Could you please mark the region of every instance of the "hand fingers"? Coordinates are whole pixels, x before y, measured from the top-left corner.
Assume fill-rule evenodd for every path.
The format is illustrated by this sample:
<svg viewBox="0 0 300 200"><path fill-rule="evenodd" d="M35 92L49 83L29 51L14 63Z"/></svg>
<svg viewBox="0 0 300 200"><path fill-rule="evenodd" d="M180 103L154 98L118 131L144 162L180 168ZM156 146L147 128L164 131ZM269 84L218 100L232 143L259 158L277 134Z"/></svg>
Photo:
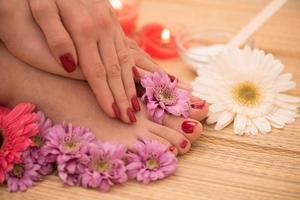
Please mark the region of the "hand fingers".
<svg viewBox="0 0 300 200"><path fill-rule="evenodd" d="M66 30L62 23L60 18L59 13L57 6L53 0L42 0L44 1L36 0L29 0L30 7L34 18L39 26L43 32L45 36L49 47L54 55L58 61L64 68L68 73L72 72L76 69L77 59L75 47L71 38L69 34Z"/></svg>
<svg viewBox="0 0 300 200"><path fill-rule="evenodd" d="M105 113L112 117L114 116L119 117L120 113L118 107L114 103L114 99L107 83L106 75L106 71L102 62L99 55L97 43L97 35L95 30L95 26L94 22L86 9L83 5L77 4L75 0L74 3L70 4L66 1L62 0L57 0L57 4L59 8L64 11L61 14L64 23L67 29L70 33L72 38L75 42L76 48L78 51L79 63L84 74L89 84L95 95L100 106Z"/></svg>
<svg viewBox="0 0 300 200"><path fill-rule="evenodd" d="M159 66L159 65L146 55L141 51L143 50L135 49L130 49L130 51L132 55L136 66L137 66L145 70L152 72L159 71L163 69Z"/></svg>
<svg viewBox="0 0 300 200"><path fill-rule="evenodd" d="M140 111L140 107L136 94L136 90L134 82L133 74L133 70L134 62L129 49L126 45L123 39L124 37L120 34L117 33L115 40L115 44L117 53L121 67L121 70L122 78L124 86L127 96L133 107L135 111ZM121 33L121 28L120 31Z"/></svg>

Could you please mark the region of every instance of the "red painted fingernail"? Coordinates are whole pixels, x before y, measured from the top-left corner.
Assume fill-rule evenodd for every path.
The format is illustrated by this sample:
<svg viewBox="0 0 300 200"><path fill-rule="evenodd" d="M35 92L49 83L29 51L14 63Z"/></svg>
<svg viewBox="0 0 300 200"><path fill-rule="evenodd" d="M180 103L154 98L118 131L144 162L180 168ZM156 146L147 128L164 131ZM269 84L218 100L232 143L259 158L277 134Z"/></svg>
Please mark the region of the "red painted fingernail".
<svg viewBox="0 0 300 200"><path fill-rule="evenodd" d="M114 102L112 105L112 106L113 111L115 115L119 120L121 117L121 113L119 108L117 104Z"/></svg>
<svg viewBox="0 0 300 200"><path fill-rule="evenodd" d="M188 133L193 133L195 127L198 123L194 121L184 121L181 126L181 127L184 132L190 134Z"/></svg>
<svg viewBox="0 0 300 200"><path fill-rule="evenodd" d="M73 72L76 68L76 65L73 57L70 53L66 53L66 54L60 56L59 58L66 72L67 71L69 73Z"/></svg>
<svg viewBox="0 0 300 200"><path fill-rule="evenodd" d="M131 122L133 123L137 121L135 116L131 108L128 108L127 110L127 114Z"/></svg>
<svg viewBox="0 0 300 200"><path fill-rule="evenodd" d="M174 152L176 148L177 147L172 146L168 149L172 152Z"/></svg>
<svg viewBox="0 0 300 200"><path fill-rule="evenodd" d="M185 149L188 143L188 141L187 140L183 140L180 145L181 148L184 149Z"/></svg>
<svg viewBox="0 0 300 200"><path fill-rule="evenodd" d="M195 109L203 109L205 105L206 101L204 100L199 100L201 101L193 102L191 105L191 107Z"/></svg>
<svg viewBox="0 0 300 200"><path fill-rule="evenodd" d="M177 79L176 78L176 77L172 75L168 74L168 76L172 82Z"/></svg>
<svg viewBox="0 0 300 200"><path fill-rule="evenodd" d="M140 82L135 82L136 92L138 97L140 98L144 95L145 91L145 89L141 84Z"/></svg>
<svg viewBox="0 0 300 200"><path fill-rule="evenodd" d="M137 81L135 82L140 81L141 77L139 72L136 67L132 67L132 71L134 76L134 81Z"/></svg>
<svg viewBox="0 0 300 200"><path fill-rule="evenodd" d="M131 102L133 107L135 111L140 111L141 110L140 105L139 103L136 95L135 95L131 98Z"/></svg>

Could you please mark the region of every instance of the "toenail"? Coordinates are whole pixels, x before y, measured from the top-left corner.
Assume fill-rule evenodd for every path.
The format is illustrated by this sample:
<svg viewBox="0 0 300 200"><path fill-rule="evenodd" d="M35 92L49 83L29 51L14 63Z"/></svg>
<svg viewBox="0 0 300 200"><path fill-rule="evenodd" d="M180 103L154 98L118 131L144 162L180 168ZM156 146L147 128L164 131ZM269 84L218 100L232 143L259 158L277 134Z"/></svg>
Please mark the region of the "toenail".
<svg viewBox="0 0 300 200"><path fill-rule="evenodd" d="M194 121L184 121L181 126L181 127L184 132L189 134L194 132L194 129L195 127L198 123Z"/></svg>
<svg viewBox="0 0 300 200"><path fill-rule="evenodd" d="M174 146L172 146L168 149L172 152L174 152L176 149L176 147Z"/></svg>
<svg viewBox="0 0 300 200"><path fill-rule="evenodd" d="M115 115L119 120L121 117L121 115L120 110L117 104L114 102L112 105L112 106L113 111Z"/></svg>
<svg viewBox="0 0 300 200"><path fill-rule="evenodd" d="M135 116L131 108L128 108L127 110L127 114L131 122L133 123L137 121Z"/></svg>
<svg viewBox="0 0 300 200"><path fill-rule="evenodd" d="M191 105L191 107L194 109L203 109L206 103L206 101L204 100L199 100L201 101L193 102Z"/></svg>
<svg viewBox="0 0 300 200"><path fill-rule="evenodd" d="M139 103L136 95L135 95L131 98L131 102L133 107L135 111L140 111L141 110L140 105Z"/></svg>
<svg viewBox="0 0 300 200"><path fill-rule="evenodd" d="M185 149L188 143L188 141L187 140L183 140L180 145L181 148L184 149Z"/></svg>

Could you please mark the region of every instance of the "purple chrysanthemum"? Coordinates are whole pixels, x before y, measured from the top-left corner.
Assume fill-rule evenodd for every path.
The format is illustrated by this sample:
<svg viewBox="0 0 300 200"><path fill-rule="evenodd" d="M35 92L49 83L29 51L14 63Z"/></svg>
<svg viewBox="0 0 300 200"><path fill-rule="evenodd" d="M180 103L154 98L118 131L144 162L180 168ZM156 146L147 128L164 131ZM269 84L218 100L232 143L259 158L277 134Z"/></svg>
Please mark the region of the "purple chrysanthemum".
<svg viewBox="0 0 300 200"><path fill-rule="evenodd" d="M78 180L79 176L83 171L85 167L85 162L87 161L86 154L88 144L94 143L96 142L96 138L93 133L89 129L73 126L71 124L67 125L56 125L49 131L45 137L46 139L42 152L44 156L53 156L54 161L57 162L57 166L58 174L61 179L65 184L70 185L78 185Z"/></svg>
<svg viewBox="0 0 300 200"><path fill-rule="evenodd" d="M156 141L145 141L136 143L135 147L137 152L135 153L129 153L128 156L127 175L128 173L129 178L135 178L139 181L143 182L144 184L148 184L149 182L158 180L168 176L175 172L177 168L177 159L175 155L168 150L167 146L164 145Z"/></svg>
<svg viewBox="0 0 300 200"><path fill-rule="evenodd" d="M163 119L164 112L166 112L176 116L181 116L188 117L189 109L189 99L188 92L185 90L177 88L177 80L171 81L168 75L165 72L161 71L159 72L155 72L152 74L147 75L141 79L141 84L145 89L145 93L142 97L142 99L147 105L147 109L149 114L154 121L161 124Z"/></svg>
<svg viewBox="0 0 300 200"><path fill-rule="evenodd" d="M127 181L128 177L126 173L126 167L124 161L122 160L127 150L127 148L123 145L115 143L100 143L89 145L88 155L89 157L89 162L87 167L84 173L80 176L81 184L83 187L98 188L101 190L99 191L107 192L114 185L123 183Z"/></svg>
<svg viewBox="0 0 300 200"><path fill-rule="evenodd" d="M39 164L35 164L31 158L30 154L30 150L28 148L22 155L22 162L18 164L15 164L12 170L6 174L6 179L8 187L9 192L15 192L19 190L22 191L26 191L28 187L32 186L34 182L35 181L39 179L40 175L38 172L40 168Z"/></svg>
<svg viewBox="0 0 300 200"><path fill-rule="evenodd" d="M53 164L54 164L53 160L56 157L50 154L46 156L42 154L44 146L45 141L45 137L52 127L52 122L50 119L46 118L44 114L42 112L38 112L37 114L38 118L38 126L39 126L38 130L38 134L36 135L31 138L33 142L34 146L30 148L30 155L34 163L40 165L40 168L39 173L42 175L48 175L52 173L53 169Z"/></svg>

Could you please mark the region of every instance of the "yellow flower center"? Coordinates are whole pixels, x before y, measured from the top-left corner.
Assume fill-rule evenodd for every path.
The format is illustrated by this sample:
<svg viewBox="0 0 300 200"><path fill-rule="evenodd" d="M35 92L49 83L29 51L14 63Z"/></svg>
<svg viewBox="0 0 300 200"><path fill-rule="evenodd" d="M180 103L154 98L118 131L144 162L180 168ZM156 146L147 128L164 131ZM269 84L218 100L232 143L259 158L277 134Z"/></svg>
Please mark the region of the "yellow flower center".
<svg viewBox="0 0 300 200"><path fill-rule="evenodd" d="M152 170L157 168L158 166L159 168L159 165L157 161L154 157L152 157L146 161L146 165L148 169Z"/></svg>
<svg viewBox="0 0 300 200"><path fill-rule="evenodd" d="M20 164L15 164L13 168L10 172L11 175L19 178L22 177L24 170L22 165Z"/></svg>
<svg viewBox="0 0 300 200"><path fill-rule="evenodd" d="M31 138L31 139L34 144L38 147L41 147L43 145L43 141L41 137L38 135L36 135Z"/></svg>
<svg viewBox="0 0 300 200"><path fill-rule="evenodd" d="M261 97L261 93L259 88L254 84L248 81L245 81L234 86L232 91L234 99L239 103L245 106L253 106L257 104L260 101Z"/></svg>
<svg viewBox="0 0 300 200"><path fill-rule="evenodd" d="M165 104L166 105L172 105L175 101L176 100L175 96L172 91L166 88L161 88L156 91L156 96L157 100Z"/></svg>
<svg viewBox="0 0 300 200"><path fill-rule="evenodd" d="M94 169L99 172L103 172L107 171L110 167L110 165L107 161L103 160L97 160L94 164Z"/></svg>

